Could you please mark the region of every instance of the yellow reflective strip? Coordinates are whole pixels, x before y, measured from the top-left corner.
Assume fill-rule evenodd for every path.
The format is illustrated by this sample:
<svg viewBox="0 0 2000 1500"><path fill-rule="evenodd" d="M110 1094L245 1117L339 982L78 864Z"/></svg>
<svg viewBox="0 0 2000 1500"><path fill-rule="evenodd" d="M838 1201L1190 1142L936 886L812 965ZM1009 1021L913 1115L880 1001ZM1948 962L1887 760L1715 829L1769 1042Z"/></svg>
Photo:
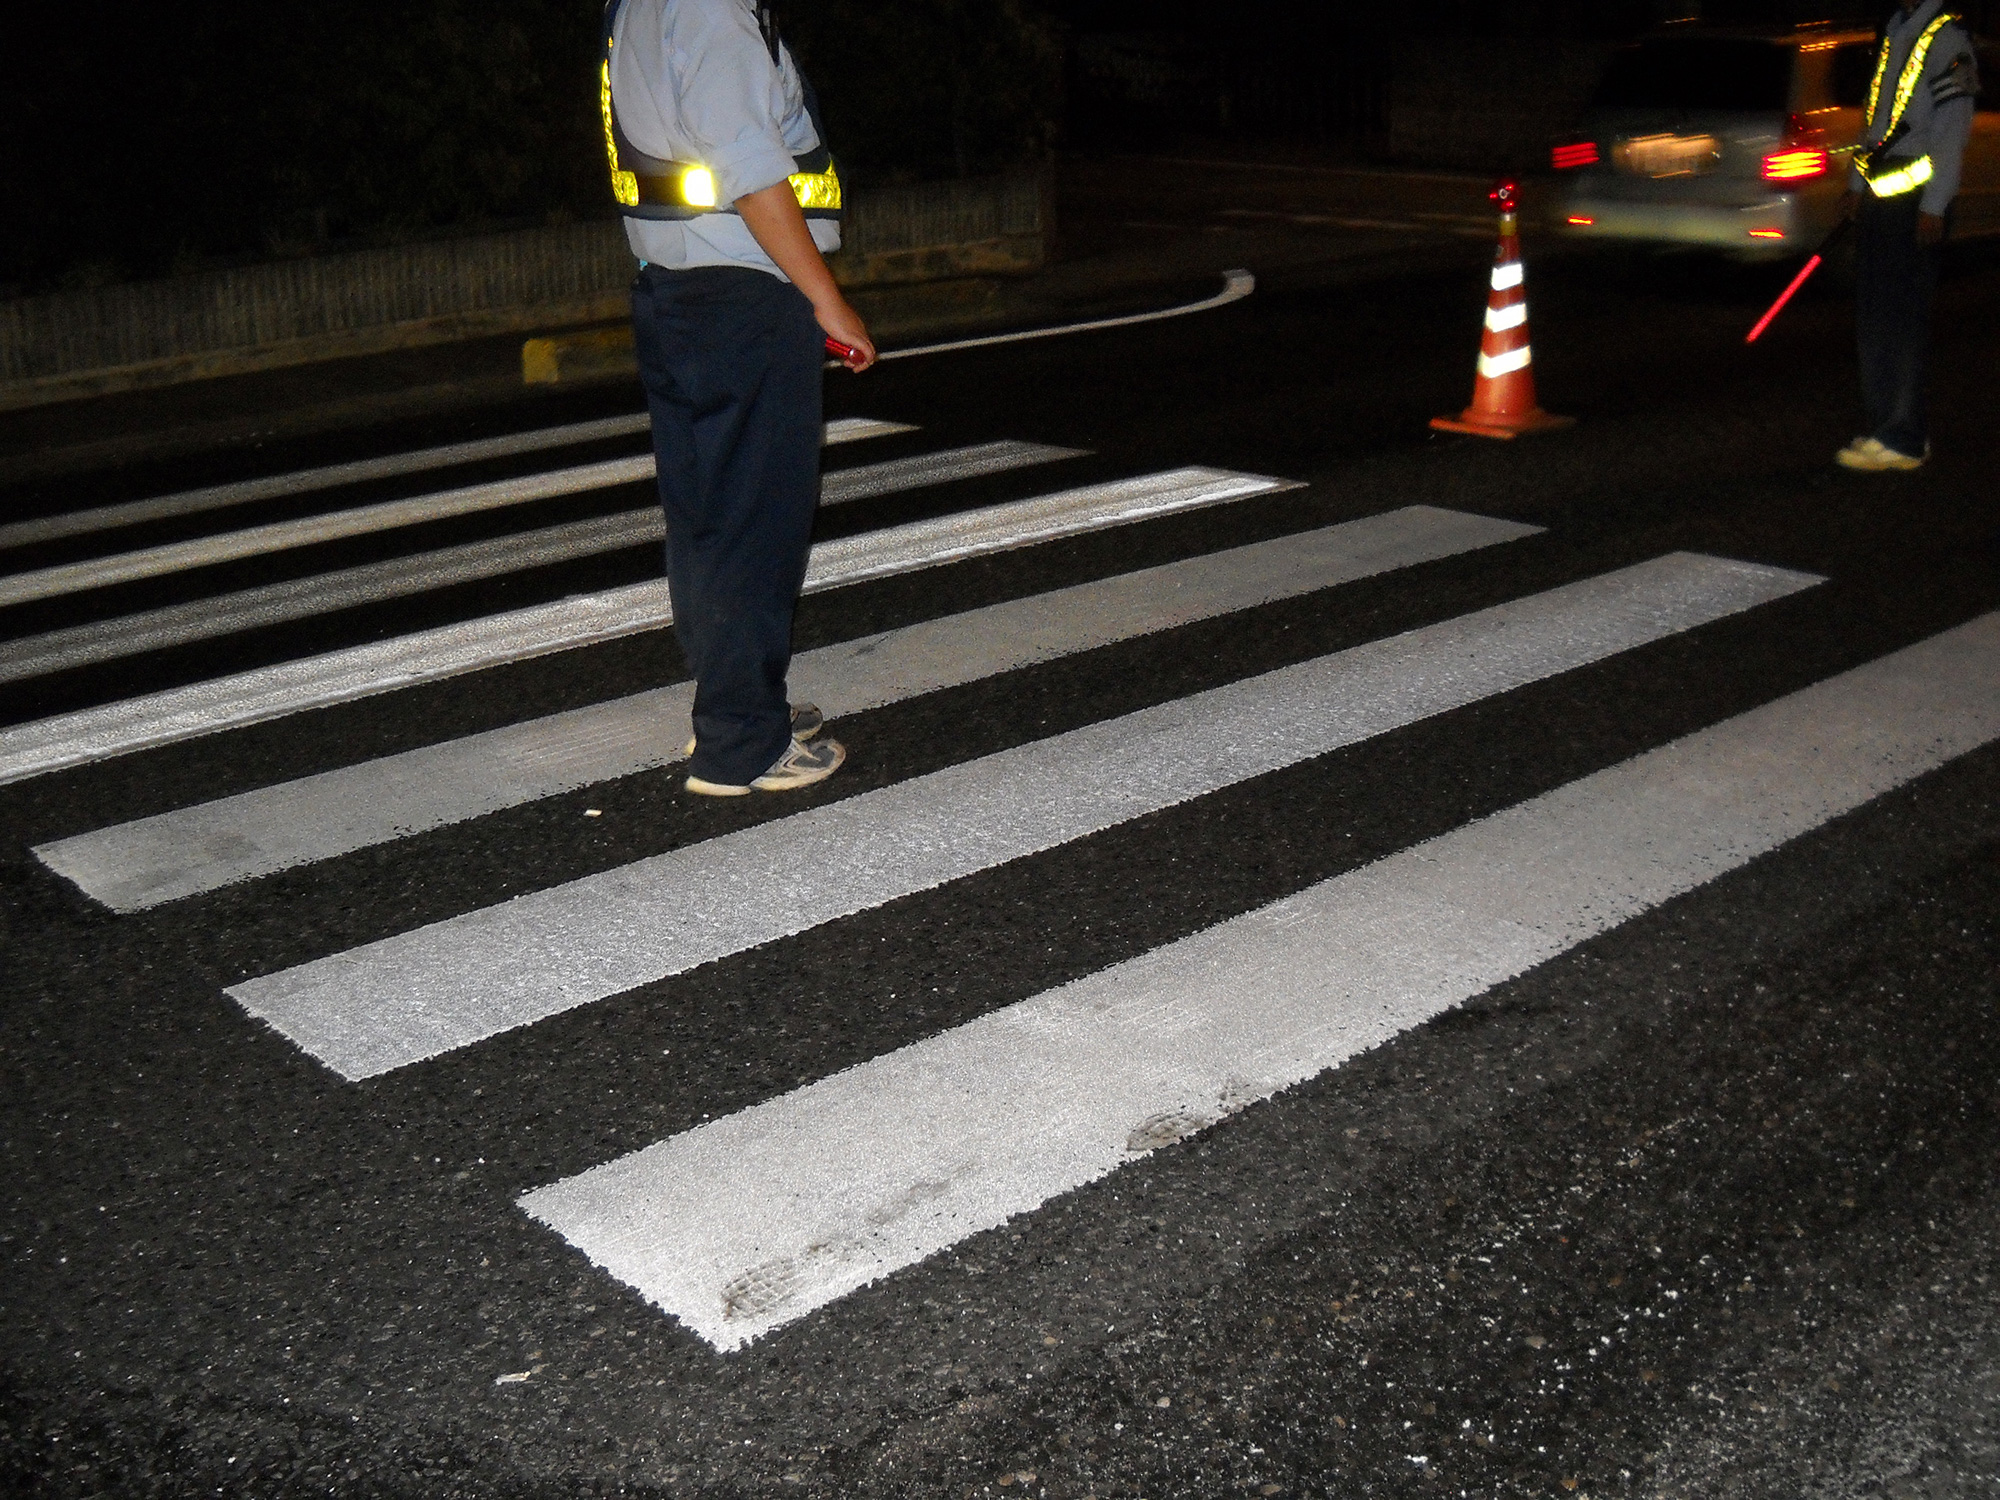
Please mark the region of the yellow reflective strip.
<svg viewBox="0 0 2000 1500"><path fill-rule="evenodd" d="M825 173L795 173L788 180L801 209L839 210L843 206L841 185L836 172L831 165Z"/></svg>
<svg viewBox="0 0 2000 1500"><path fill-rule="evenodd" d="M1892 48L1891 40L1886 35L1883 40L1874 72L1869 86L1862 128L1864 132L1872 126L1879 99L1881 87L1886 75Z"/></svg>
<svg viewBox="0 0 2000 1500"><path fill-rule="evenodd" d="M1890 118L1884 132L1884 139L1893 132L1900 122L1921 79L1928 52L1937 35L1957 18L1949 14L1940 14L1926 29L1915 44L1900 76Z"/></svg>
<svg viewBox="0 0 2000 1500"><path fill-rule="evenodd" d="M1935 173L1931 159L1926 156L1904 167L1875 178L1866 179L1871 190L1878 197L1900 196L1929 182Z"/></svg>
<svg viewBox="0 0 2000 1500"><path fill-rule="evenodd" d="M707 168L698 165L688 167L682 175L680 182L681 195L687 205L699 208L713 208L716 202L716 190L713 175Z"/></svg>
<svg viewBox="0 0 2000 1500"><path fill-rule="evenodd" d="M637 206L639 200L639 189L636 175L621 168L616 147L613 121L611 83L609 75L609 58L608 53L600 65L600 106L604 136L614 200L623 207Z"/></svg>

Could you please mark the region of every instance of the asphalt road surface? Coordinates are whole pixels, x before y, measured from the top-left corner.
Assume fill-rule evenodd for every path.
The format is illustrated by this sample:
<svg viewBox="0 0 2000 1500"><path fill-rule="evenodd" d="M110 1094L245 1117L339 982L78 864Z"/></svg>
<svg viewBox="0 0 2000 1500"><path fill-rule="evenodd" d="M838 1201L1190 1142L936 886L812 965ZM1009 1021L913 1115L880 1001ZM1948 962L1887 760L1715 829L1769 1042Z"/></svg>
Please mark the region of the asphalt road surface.
<svg viewBox="0 0 2000 1500"><path fill-rule="evenodd" d="M7 953L0 1030L0 1486L30 1495L1990 1496L2000 1492L2000 436L2000 258L1960 253L1940 299L1934 462L1915 476L1849 476L1830 462L1855 425L1848 305L1815 290L1751 349L1741 337L1783 274L1595 257L1530 264L1534 371L1571 431L1507 444L1428 433L1467 400L1485 286L1479 244L1362 278L1310 253L1248 257L1222 209L1204 204L1174 254L1213 259L1163 302L1211 297L1232 264L1261 273L1251 296L1172 320L908 359L829 381L828 482L794 688L825 706L850 762L815 791L714 803L679 788L684 674L665 619L636 388L613 386L17 486L0 521L0 868Z"/></svg>

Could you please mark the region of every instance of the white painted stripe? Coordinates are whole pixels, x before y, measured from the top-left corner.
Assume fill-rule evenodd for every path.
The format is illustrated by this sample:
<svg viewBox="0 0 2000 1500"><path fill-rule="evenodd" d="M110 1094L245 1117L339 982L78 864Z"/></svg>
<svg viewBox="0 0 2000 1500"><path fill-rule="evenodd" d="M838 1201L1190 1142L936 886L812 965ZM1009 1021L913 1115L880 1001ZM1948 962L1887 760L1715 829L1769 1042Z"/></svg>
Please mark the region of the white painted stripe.
<svg viewBox="0 0 2000 1500"><path fill-rule="evenodd" d="M433 590L630 547L664 542L665 530L660 510L654 506L369 564L57 630L0 644L0 682L24 679Z"/></svg>
<svg viewBox="0 0 2000 1500"><path fill-rule="evenodd" d="M572 598L303 659L0 730L0 785L116 756L494 666L662 627L671 621L666 584L656 581ZM804 587L810 592L1296 487L1296 482L1222 470L1192 467L1080 488L847 537L815 547Z"/></svg>
<svg viewBox="0 0 2000 1500"><path fill-rule="evenodd" d="M1528 313L1526 302L1521 302L1502 308L1489 308L1485 316L1485 328L1500 333L1527 323Z"/></svg>
<svg viewBox="0 0 2000 1500"><path fill-rule="evenodd" d="M1050 847L1811 586L1805 574L1678 554L1071 732L539 892L229 988L229 995L343 1077L363 1079Z"/></svg>
<svg viewBox="0 0 2000 1500"><path fill-rule="evenodd" d="M650 453L275 523L102 558L0 577L0 607L270 553L654 478L656 458ZM1076 456L1081 451L1003 441L831 472L822 482L830 504Z"/></svg>
<svg viewBox="0 0 2000 1500"><path fill-rule="evenodd" d="M829 472L822 480L821 503L831 505L1083 456L1088 451L1010 440L1006 440L958 448Z"/></svg>
<svg viewBox="0 0 2000 1500"><path fill-rule="evenodd" d="M878 419L853 417L836 419L825 424L822 443L828 447L872 438L919 430L915 425ZM649 417L643 413L638 416L642 427L649 426Z"/></svg>
<svg viewBox="0 0 2000 1500"><path fill-rule="evenodd" d="M639 433L649 429L649 416L642 412L540 429L250 479L109 506L0 526L0 548L8 548L187 514L195 514L266 499ZM827 423L824 439L828 446L916 429L906 424L863 418L846 418Z"/></svg>
<svg viewBox="0 0 2000 1500"><path fill-rule="evenodd" d="M1248 270L1231 270L1224 273L1225 285L1221 292L1210 298L1170 308L1119 317L1093 320L1055 327L953 341L883 353L878 357L882 361L1138 325L1216 309L1248 297L1255 290L1255 278ZM837 365L839 361L829 361L829 366Z"/></svg>
<svg viewBox="0 0 2000 1500"><path fill-rule="evenodd" d="M1531 349L1527 345L1498 355L1488 355L1482 351L1478 357L1477 372L1481 377L1490 378L1514 372L1527 367L1531 362Z"/></svg>
<svg viewBox="0 0 2000 1500"><path fill-rule="evenodd" d="M273 523L99 558L0 577L0 606L13 605L426 522L463 516L596 489L652 479L655 459L649 453Z"/></svg>
<svg viewBox="0 0 2000 1500"><path fill-rule="evenodd" d="M629 435L646 430L649 419L643 412L382 456L243 480L82 511L0 526L0 547L12 547L183 515L207 512L247 503L501 457Z"/></svg>
<svg viewBox="0 0 2000 1500"><path fill-rule="evenodd" d="M524 1210L719 1349L728 1350L1325 1071L1654 907L1700 886L2000 736L2000 614L1988 617L1186 939L521 1197Z"/></svg>
<svg viewBox="0 0 2000 1500"><path fill-rule="evenodd" d="M688 734L692 684L681 684L386 757L50 843L34 850L43 863L113 910L133 911L676 761ZM1019 599L805 653L792 662L794 698L815 703L830 717L857 712L1126 639L1534 534L1540 528L1424 507L1411 508Z"/></svg>
<svg viewBox="0 0 2000 1500"><path fill-rule="evenodd" d="M434 551L58 630L0 644L0 682L30 678L101 661L301 619L320 614L664 540L665 526L657 505ZM822 503L833 504L1079 456L1084 451L1007 441L835 471L825 477Z"/></svg>
<svg viewBox="0 0 2000 1500"><path fill-rule="evenodd" d="M1508 290L1521 285L1524 278L1523 264L1517 261L1494 265L1491 275L1491 286L1493 290Z"/></svg>

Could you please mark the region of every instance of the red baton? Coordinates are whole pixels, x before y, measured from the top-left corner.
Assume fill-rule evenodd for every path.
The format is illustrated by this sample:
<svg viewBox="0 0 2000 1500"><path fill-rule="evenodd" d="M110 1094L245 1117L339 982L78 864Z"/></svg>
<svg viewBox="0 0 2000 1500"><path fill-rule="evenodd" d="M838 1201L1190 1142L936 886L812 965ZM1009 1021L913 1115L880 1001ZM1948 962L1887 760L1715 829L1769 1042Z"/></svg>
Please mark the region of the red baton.
<svg viewBox="0 0 2000 1500"><path fill-rule="evenodd" d="M1852 227L1853 219L1846 219L1841 222L1825 239L1765 314L1759 319L1746 336L1745 343L1754 342L1765 330L1809 277L1818 269L1827 253Z"/></svg>

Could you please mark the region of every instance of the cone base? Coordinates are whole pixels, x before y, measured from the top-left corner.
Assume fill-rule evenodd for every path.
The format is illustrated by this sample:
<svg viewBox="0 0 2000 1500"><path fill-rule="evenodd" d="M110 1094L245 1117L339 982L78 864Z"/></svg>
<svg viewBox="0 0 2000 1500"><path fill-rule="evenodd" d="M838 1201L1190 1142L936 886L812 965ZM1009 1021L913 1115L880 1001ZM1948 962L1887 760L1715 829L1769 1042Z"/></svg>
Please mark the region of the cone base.
<svg viewBox="0 0 2000 1500"><path fill-rule="evenodd" d="M1551 414L1537 408L1521 415L1483 414L1469 407L1456 418L1442 416L1431 419L1430 427L1438 430L1499 439L1510 439L1539 432L1558 430L1574 425L1576 418Z"/></svg>

